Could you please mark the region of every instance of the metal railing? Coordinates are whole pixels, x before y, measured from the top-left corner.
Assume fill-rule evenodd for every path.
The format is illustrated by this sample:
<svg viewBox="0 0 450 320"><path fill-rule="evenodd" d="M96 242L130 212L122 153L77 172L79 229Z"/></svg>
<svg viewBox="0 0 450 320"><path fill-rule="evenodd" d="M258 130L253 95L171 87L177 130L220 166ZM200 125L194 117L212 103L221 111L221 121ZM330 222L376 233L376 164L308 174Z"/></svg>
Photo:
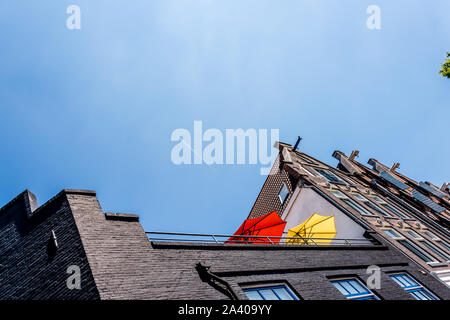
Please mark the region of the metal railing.
<svg viewBox="0 0 450 320"><path fill-rule="evenodd" d="M288 246L297 245L329 246L336 245L377 245L369 239L363 238L358 239L342 238L325 238L313 237L309 238L293 237L258 236L252 235L233 235L211 234L189 233L167 232L160 232L148 231L146 233L150 241L165 242L178 242L193 243L216 244L255 244L278 245L284 245Z"/></svg>

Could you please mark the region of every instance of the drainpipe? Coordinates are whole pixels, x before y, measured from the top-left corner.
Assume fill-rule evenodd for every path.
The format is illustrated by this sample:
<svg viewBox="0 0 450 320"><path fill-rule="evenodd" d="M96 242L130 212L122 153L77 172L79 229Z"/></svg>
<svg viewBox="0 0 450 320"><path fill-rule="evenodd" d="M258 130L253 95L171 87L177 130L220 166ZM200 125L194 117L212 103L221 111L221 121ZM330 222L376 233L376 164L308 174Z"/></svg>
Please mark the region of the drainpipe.
<svg viewBox="0 0 450 320"><path fill-rule="evenodd" d="M218 290L225 294L226 295L232 300L239 300L237 296L232 289L229 283L225 280L215 275L209 271L210 269L211 268L203 265L200 262L196 264L196 269L202 281L207 282ZM218 286L217 283L219 283L226 287L225 288Z"/></svg>

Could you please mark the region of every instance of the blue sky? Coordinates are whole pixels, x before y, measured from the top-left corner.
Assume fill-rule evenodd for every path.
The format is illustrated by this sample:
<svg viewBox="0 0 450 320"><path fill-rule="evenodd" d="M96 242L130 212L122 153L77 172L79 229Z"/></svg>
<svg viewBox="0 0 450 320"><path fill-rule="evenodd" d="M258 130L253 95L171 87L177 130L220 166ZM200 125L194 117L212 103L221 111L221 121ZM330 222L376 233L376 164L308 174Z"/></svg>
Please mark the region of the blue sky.
<svg viewBox="0 0 450 320"><path fill-rule="evenodd" d="M5 0L0 3L0 30L1 48L0 71L0 207L25 189L31 189L41 205L63 188L95 189L104 211L138 213L146 230L232 233L246 217L264 181L257 165L176 166L171 161L171 133L178 128L193 129L193 120L202 120L205 128L280 129L280 140L294 144L297 135L304 137L300 149L328 163L336 164L331 155L336 148L347 153L359 148L361 163L373 157L386 164L401 162L400 172L419 180L428 180L439 186L450 178L448 135L450 80L441 78L438 71L450 46L450 1L325 0L321 1L227 0L126 0L66 1ZM81 30L68 30L66 8L73 3L81 8ZM381 8L381 30L368 30L366 8L373 3Z"/></svg>

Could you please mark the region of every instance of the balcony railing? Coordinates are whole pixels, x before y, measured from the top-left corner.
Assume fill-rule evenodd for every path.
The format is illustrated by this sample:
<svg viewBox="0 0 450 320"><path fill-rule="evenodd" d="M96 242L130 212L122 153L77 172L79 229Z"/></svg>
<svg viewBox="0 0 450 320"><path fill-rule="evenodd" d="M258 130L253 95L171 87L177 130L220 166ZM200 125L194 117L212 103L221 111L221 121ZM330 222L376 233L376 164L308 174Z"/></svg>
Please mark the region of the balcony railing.
<svg viewBox="0 0 450 320"><path fill-rule="evenodd" d="M227 245L240 244L256 244L292 246L302 245L305 246L322 246L345 245L356 245L360 246L365 245L377 245L369 239L363 238L358 239L344 238L323 238L315 237L311 238L289 237L260 236L248 235L241 235L237 236L233 235L211 234L188 233L166 232L158 232L150 231L146 233L150 241L161 242L177 242L192 243L215 244L223 244Z"/></svg>

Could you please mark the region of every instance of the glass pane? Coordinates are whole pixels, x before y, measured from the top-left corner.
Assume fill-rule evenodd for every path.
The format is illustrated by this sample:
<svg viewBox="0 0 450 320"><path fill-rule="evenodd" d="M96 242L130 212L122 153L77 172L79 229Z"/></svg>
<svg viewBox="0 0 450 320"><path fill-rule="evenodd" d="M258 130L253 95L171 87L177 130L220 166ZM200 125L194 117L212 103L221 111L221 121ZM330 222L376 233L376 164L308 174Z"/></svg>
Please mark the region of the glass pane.
<svg viewBox="0 0 450 320"><path fill-rule="evenodd" d="M282 187L279 193L280 200L282 204L284 204L289 195L289 192L285 184L283 183Z"/></svg>
<svg viewBox="0 0 450 320"><path fill-rule="evenodd" d="M320 170L316 169L316 171L326 178L329 181L335 183L340 183L345 184L345 182L341 179L335 175L331 172L327 170Z"/></svg>
<svg viewBox="0 0 450 320"><path fill-rule="evenodd" d="M244 290L244 292L249 300L263 300L259 293L255 290Z"/></svg>
<svg viewBox="0 0 450 320"><path fill-rule="evenodd" d="M410 217L394 207L389 204L385 203L386 204L382 204L386 209L400 217L406 219L410 218Z"/></svg>
<svg viewBox="0 0 450 320"><path fill-rule="evenodd" d="M358 200L365 201L369 201L361 195L356 193L352 195Z"/></svg>
<svg viewBox="0 0 450 320"><path fill-rule="evenodd" d="M424 300L422 296L419 292L410 292L413 297L417 300Z"/></svg>
<svg viewBox="0 0 450 320"><path fill-rule="evenodd" d="M429 237L434 240L438 240L441 239L434 234L429 231L424 231L425 234Z"/></svg>
<svg viewBox="0 0 450 320"><path fill-rule="evenodd" d="M399 244L400 243L420 258L426 262L436 262L436 260L434 259L418 247L410 242L406 240L399 240Z"/></svg>
<svg viewBox="0 0 450 320"><path fill-rule="evenodd" d="M292 296L288 293L287 289L283 288L274 288L273 291L279 296L280 300L294 300Z"/></svg>
<svg viewBox="0 0 450 320"><path fill-rule="evenodd" d="M418 234L415 232L411 230L408 230L404 232L408 233L407 234L416 239L421 239L422 237Z"/></svg>
<svg viewBox="0 0 450 320"><path fill-rule="evenodd" d="M400 234L396 231L393 229L386 229L384 230L383 230L386 234L392 238L402 238L401 234Z"/></svg>
<svg viewBox="0 0 450 320"><path fill-rule="evenodd" d="M385 211L380 208L376 205L370 202L366 202L366 203L368 206L382 215L388 217L392 217L392 215L391 215Z"/></svg>
<svg viewBox="0 0 450 320"><path fill-rule="evenodd" d="M421 293L422 293L425 298L426 296L426 300L436 300L436 298L428 291L424 289L422 289Z"/></svg>
<svg viewBox="0 0 450 320"><path fill-rule="evenodd" d="M371 215L373 216L373 214L366 210L356 203L352 201L349 199L341 199L351 207L360 213L360 214Z"/></svg>
<svg viewBox="0 0 450 320"><path fill-rule="evenodd" d="M392 279L403 288L404 287L408 285L403 281L402 281L401 277L393 276L391 276Z"/></svg>
<svg viewBox="0 0 450 320"><path fill-rule="evenodd" d="M425 241L421 242L426 246L432 251L445 260L448 261L450 260L450 256L448 255L443 251L430 242L425 240Z"/></svg>
<svg viewBox="0 0 450 320"><path fill-rule="evenodd" d="M352 294L357 294L358 292L357 290L346 281L342 281L340 284L351 294L354 295Z"/></svg>
<svg viewBox="0 0 450 320"><path fill-rule="evenodd" d="M419 284L410 277L408 275L404 274L402 275L397 275L396 278L402 285L402 287L410 287L419 286Z"/></svg>
<svg viewBox="0 0 450 320"><path fill-rule="evenodd" d="M448 250L446 251L450 251L450 246L447 242L443 241L439 241L439 244L442 246Z"/></svg>
<svg viewBox="0 0 450 320"><path fill-rule="evenodd" d="M418 300L435 300L435 299L429 292L424 289L420 289L420 290L411 291L410 294Z"/></svg>
<svg viewBox="0 0 450 320"><path fill-rule="evenodd" d="M371 198L375 201L375 202L383 204L383 203L387 203L386 202L377 196L375 196Z"/></svg>
<svg viewBox="0 0 450 320"><path fill-rule="evenodd" d="M359 281L354 280L350 280L349 283L356 289L358 293L368 293L369 291L359 283Z"/></svg>
<svg viewBox="0 0 450 320"><path fill-rule="evenodd" d="M339 282L332 282L333 285L345 296L349 295L349 293L344 287L343 288Z"/></svg>
<svg viewBox="0 0 450 320"><path fill-rule="evenodd" d="M265 300L279 300L277 296L276 296L272 290L273 289L259 289L260 294L264 297Z"/></svg>

